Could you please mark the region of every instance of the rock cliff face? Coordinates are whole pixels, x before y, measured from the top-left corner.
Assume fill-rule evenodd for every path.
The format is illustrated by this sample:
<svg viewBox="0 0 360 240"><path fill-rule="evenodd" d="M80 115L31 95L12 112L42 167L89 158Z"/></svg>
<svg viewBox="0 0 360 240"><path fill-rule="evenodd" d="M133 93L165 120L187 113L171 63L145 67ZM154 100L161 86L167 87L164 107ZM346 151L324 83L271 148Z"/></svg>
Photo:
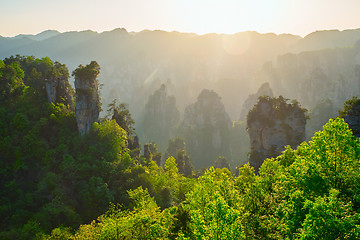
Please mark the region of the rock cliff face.
<svg viewBox="0 0 360 240"><path fill-rule="evenodd" d="M351 100L349 100L345 102L345 108L344 110L340 112L340 117L343 117L345 122L349 125L349 127L352 131L355 137L359 138L360 136L360 99L354 98Z"/></svg>
<svg viewBox="0 0 360 240"><path fill-rule="evenodd" d="M100 102L100 98L98 90L98 86L97 77L100 72L100 67L94 60L88 65L84 67L80 65L73 73L75 77L76 101L76 109L75 109L77 121L78 129L81 135L83 135L89 131L93 123L98 121L99 117L99 113L101 110Z"/></svg>
<svg viewBox="0 0 360 240"><path fill-rule="evenodd" d="M354 108L348 111L348 113L344 118L345 122L347 122L349 126L350 129L352 129L354 136L358 138L360 137L360 104L354 106Z"/></svg>
<svg viewBox="0 0 360 240"><path fill-rule="evenodd" d="M196 168L206 167L210 166L219 155L222 155L228 157L230 154L230 142L229 137L232 123L219 96L213 91L204 89L198 97L197 102L188 106L185 110L183 123L180 130L184 137L190 156L193 160L193 163Z"/></svg>
<svg viewBox="0 0 360 240"><path fill-rule="evenodd" d="M170 139L168 145L168 146L165 152L165 160L171 156L175 158L175 161L177 165L179 172L185 176L189 176L192 175L193 168L191 160L189 156L186 151L186 146L185 142L182 138L178 137L172 139Z"/></svg>
<svg viewBox="0 0 360 240"><path fill-rule="evenodd" d="M249 162L257 171L265 159L278 156L284 149L284 146L289 145L293 148L296 148L299 144L305 140L305 130L306 118L305 114L306 110L302 109L296 101L289 104L281 95L280 98L260 97L258 102L250 112L247 117L247 122L248 132L250 139L250 153Z"/></svg>
<svg viewBox="0 0 360 240"><path fill-rule="evenodd" d="M62 77L55 78L55 77L48 79L45 80L45 87L47 94L49 103L63 103L69 107L73 107L73 96L71 93L71 87L66 77L62 76Z"/></svg>
<svg viewBox="0 0 360 240"><path fill-rule="evenodd" d="M258 98L261 96L266 96L273 97L273 92L271 88L269 83L265 83L261 85L261 86L255 94L251 94L245 101L242 106L241 112L240 115L240 121L245 121L248 113L253 107L257 102Z"/></svg>
<svg viewBox="0 0 360 240"><path fill-rule="evenodd" d="M165 148L168 141L171 137L174 137L176 129L180 120L180 114L177 108L176 104L176 100L174 96L168 94L166 86L164 84L150 96L147 103L145 107L144 119L143 124L143 141L148 142L155 141L158 145L160 150L163 151Z"/></svg>

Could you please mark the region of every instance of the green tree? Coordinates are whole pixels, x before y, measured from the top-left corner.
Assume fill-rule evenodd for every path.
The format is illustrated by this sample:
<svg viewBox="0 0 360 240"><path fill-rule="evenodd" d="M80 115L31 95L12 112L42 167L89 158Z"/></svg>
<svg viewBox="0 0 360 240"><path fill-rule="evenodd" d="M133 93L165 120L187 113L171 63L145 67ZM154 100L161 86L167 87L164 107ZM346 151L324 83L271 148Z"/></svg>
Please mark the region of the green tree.
<svg viewBox="0 0 360 240"><path fill-rule="evenodd" d="M117 100L115 98L112 103L108 105L108 115L111 115L111 118L116 120L116 121L120 127L124 129L128 134L128 136L132 136L135 134L135 130L134 126L135 122L132 117L129 110L128 111L128 107L125 103L121 103L117 105L116 104Z"/></svg>
<svg viewBox="0 0 360 240"><path fill-rule="evenodd" d="M359 190L359 170L360 162L358 162L360 151L358 140L354 138L351 131L342 118L331 119L323 128L323 131L317 132L310 142L301 144L297 150L293 150L287 149L283 155L276 158L285 166L289 166L286 171L282 186L278 185L278 189L283 189L279 193L285 201L279 205L280 207L277 211L279 222L279 231L287 237L294 238L294 233L303 238L324 238L325 229L329 229L329 238L334 239L339 237L344 238L347 236L357 236L357 228L353 223L358 217L356 212L358 208L359 204L357 197ZM323 222L320 220L329 218L329 222Z"/></svg>
<svg viewBox="0 0 360 240"><path fill-rule="evenodd" d="M307 200L303 208L308 209L308 212L302 226L303 230L299 235L299 239L358 239L360 236L360 230L358 226L360 215L357 213L352 213L352 209L351 202L345 203L339 197L339 190L331 189L328 196L318 197L313 200Z"/></svg>
<svg viewBox="0 0 360 240"><path fill-rule="evenodd" d="M190 158L185 149L186 144L185 143L183 139L179 137L176 137L172 139L169 139L168 145L165 152L165 158L167 158L171 156L175 158L179 172L185 176L191 176L193 171L193 166Z"/></svg>
<svg viewBox="0 0 360 240"><path fill-rule="evenodd" d="M180 239L240 239L244 238L243 229L241 222L241 213L238 205L239 201L239 196L234 186L234 182L232 178L231 173L227 170L223 170L211 168L206 171L204 176L200 177L199 181L192 192L188 193L187 198L190 217L190 233L182 233Z"/></svg>
<svg viewBox="0 0 360 240"><path fill-rule="evenodd" d="M153 198L151 198L147 190L140 188L128 192L134 204L132 211L122 211L113 207L111 209L107 214L103 215L98 218L98 223L94 222L88 225L83 225L73 237L72 239L168 239L169 229L171 223L171 219L168 211L160 211L160 208L156 204Z"/></svg>

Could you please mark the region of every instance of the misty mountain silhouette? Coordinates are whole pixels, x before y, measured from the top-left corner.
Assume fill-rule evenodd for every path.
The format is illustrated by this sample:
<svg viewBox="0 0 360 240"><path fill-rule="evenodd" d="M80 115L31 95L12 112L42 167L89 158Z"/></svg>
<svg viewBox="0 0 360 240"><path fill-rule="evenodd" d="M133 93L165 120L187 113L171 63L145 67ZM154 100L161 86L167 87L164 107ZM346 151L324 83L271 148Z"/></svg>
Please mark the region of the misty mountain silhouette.
<svg viewBox="0 0 360 240"><path fill-rule="evenodd" d="M129 103L136 116L141 110L149 95L163 83L170 81L175 87L173 93L178 100L180 113L187 105L192 102L203 88L214 89L222 98L225 106L232 119L238 119L242 104L249 94L255 92L263 82L263 77L260 83L254 79L254 75L263 67L264 63L276 60L277 57L287 53L295 53L318 50L327 48L352 47L360 37L360 29L339 31L335 30L314 32L303 38L299 36L288 34L277 35L272 33L262 34L255 32L242 32L230 35L226 34L211 34L199 35L192 33L168 32L158 30L154 31L128 32L121 27L110 31L99 33L90 30L77 32L76 31L61 33L54 30L48 30L35 35L20 35L10 38L0 37L0 57L5 58L16 54L40 57L48 56L52 59L66 64L70 72L80 64L86 64L93 60L97 61L101 67L100 81L104 84L103 97L105 104L111 102L115 97Z"/></svg>

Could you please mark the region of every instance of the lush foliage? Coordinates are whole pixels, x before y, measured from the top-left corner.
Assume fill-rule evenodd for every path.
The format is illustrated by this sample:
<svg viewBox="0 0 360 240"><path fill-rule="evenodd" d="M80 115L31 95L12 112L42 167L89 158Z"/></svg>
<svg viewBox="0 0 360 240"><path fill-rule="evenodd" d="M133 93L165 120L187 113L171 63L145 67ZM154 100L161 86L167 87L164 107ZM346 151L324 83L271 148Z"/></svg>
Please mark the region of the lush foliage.
<svg viewBox="0 0 360 240"><path fill-rule="evenodd" d="M166 149L165 154L165 158L167 158L171 156L175 158L176 163L180 173L186 176L191 176L193 172L193 166L190 158L186 151L186 145L183 139L179 137L175 137L177 138L169 139L168 147Z"/></svg>
<svg viewBox="0 0 360 240"><path fill-rule="evenodd" d="M263 125L272 125L275 119L284 119L289 113L294 112L295 115L304 115L307 111L306 109L301 107L299 103L295 100L292 100L291 103L288 103L289 99L285 99L284 97L280 96L278 98L274 98L267 96L259 97L258 102L249 112L247 116L247 122L248 124L256 120L260 120L263 121ZM266 111L262 110L266 107L269 109ZM262 116L265 112L266 116ZM261 107L255 107L257 106L263 106Z"/></svg>
<svg viewBox="0 0 360 240"><path fill-rule="evenodd" d="M100 73L100 68L99 64L95 61L92 61L91 63L85 66L81 65L75 70L73 71L72 75L76 77L76 78L89 79L95 79Z"/></svg>
<svg viewBox="0 0 360 240"><path fill-rule="evenodd" d="M254 175L254 169L247 164L239 169L239 174L236 178L226 169L208 169L203 176L196 179L192 188L186 195L183 202L163 210L159 209L153 199L141 188L128 193L134 202L134 208L130 211L111 208L110 213L101 216L96 224L83 225L72 237L83 239L96 236L101 239L225 239L358 239L360 235L360 217L359 212L360 200L360 147L359 140L354 138L343 119L338 118L326 124L321 132L317 132L310 143L304 143L295 150L288 148L277 159L267 159L260 169L259 175ZM168 160L165 175L170 175L169 181L178 175L174 160Z"/></svg>
<svg viewBox="0 0 360 240"><path fill-rule="evenodd" d="M172 176L171 180L165 177L164 169L160 168L150 158L144 166L138 156L132 157L129 149L128 140L132 130L130 125L127 132L117 124L116 119L94 123L89 133L81 137L78 133L75 114L72 107L61 102L49 102L46 90L46 79L62 77L67 81L68 71L64 65L52 62L49 58L40 59L16 56L0 62L0 81L2 85L0 115L0 213L2 220L0 224L0 239L30 239L57 227L53 234L62 234L70 228L76 228L81 224L90 222L108 209L110 202L122 204L127 209L131 203L127 191L143 186L152 196L156 195L156 202L164 208L180 201L188 190L186 186L188 181L178 180ZM180 181L177 188L173 187L175 181ZM64 90L62 97L69 93Z"/></svg>
<svg viewBox="0 0 360 240"><path fill-rule="evenodd" d="M116 105L116 98L112 103L108 105L108 115L111 115L111 118L116 120L117 124L126 131L129 135L133 135L135 134L135 130L134 125L135 123L131 115L127 105L123 103L121 103L118 105Z"/></svg>
<svg viewBox="0 0 360 240"><path fill-rule="evenodd" d="M1 100L0 109L0 204L0 239L7 239L360 239L360 140L355 138L342 117L331 120L307 143L302 143L295 151L288 146L281 156L264 161L257 176L249 163L239 167L237 177L229 171L226 158L218 157L217 168L208 168L203 175L196 178L185 177L181 169L185 160L184 142L180 139L170 141L164 166L155 162L153 158L157 152L154 144L148 145L150 154L145 157L135 155L127 148L131 129L119 125L116 118L94 123L90 132L81 137L77 130L75 113L71 107L61 102L50 103L46 97L44 76L55 77L58 72L62 72L61 78L67 75L63 65L52 63L48 58L40 59L18 57L0 61ZM55 69L51 75L47 69ZM37 78L29 77L36 73Z"/></svg>

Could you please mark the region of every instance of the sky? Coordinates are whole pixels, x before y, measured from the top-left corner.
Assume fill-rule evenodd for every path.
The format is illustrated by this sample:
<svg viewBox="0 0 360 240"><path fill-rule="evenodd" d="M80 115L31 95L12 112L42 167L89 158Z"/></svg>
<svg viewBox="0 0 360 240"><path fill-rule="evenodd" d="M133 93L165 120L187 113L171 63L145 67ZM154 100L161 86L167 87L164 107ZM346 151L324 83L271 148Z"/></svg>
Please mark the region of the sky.
<svg viewBox="0 0 360 240"><path fill-rule="evenodd" d="M213 33L225 33L229 34L247 31L256 31L262 33L272 32L277 34L288 33L304 36L317 30L340 29L338 30L360 28L360 0L216 0L75 0L0 0L0 36L10 37L20 34L36 34L48 29L57 30L61 32L89 30L100 32L112 30L116 28L125 28L129 32L133 31L138 32L145 29L154 30L189 32L200 34Z"/></svg>

